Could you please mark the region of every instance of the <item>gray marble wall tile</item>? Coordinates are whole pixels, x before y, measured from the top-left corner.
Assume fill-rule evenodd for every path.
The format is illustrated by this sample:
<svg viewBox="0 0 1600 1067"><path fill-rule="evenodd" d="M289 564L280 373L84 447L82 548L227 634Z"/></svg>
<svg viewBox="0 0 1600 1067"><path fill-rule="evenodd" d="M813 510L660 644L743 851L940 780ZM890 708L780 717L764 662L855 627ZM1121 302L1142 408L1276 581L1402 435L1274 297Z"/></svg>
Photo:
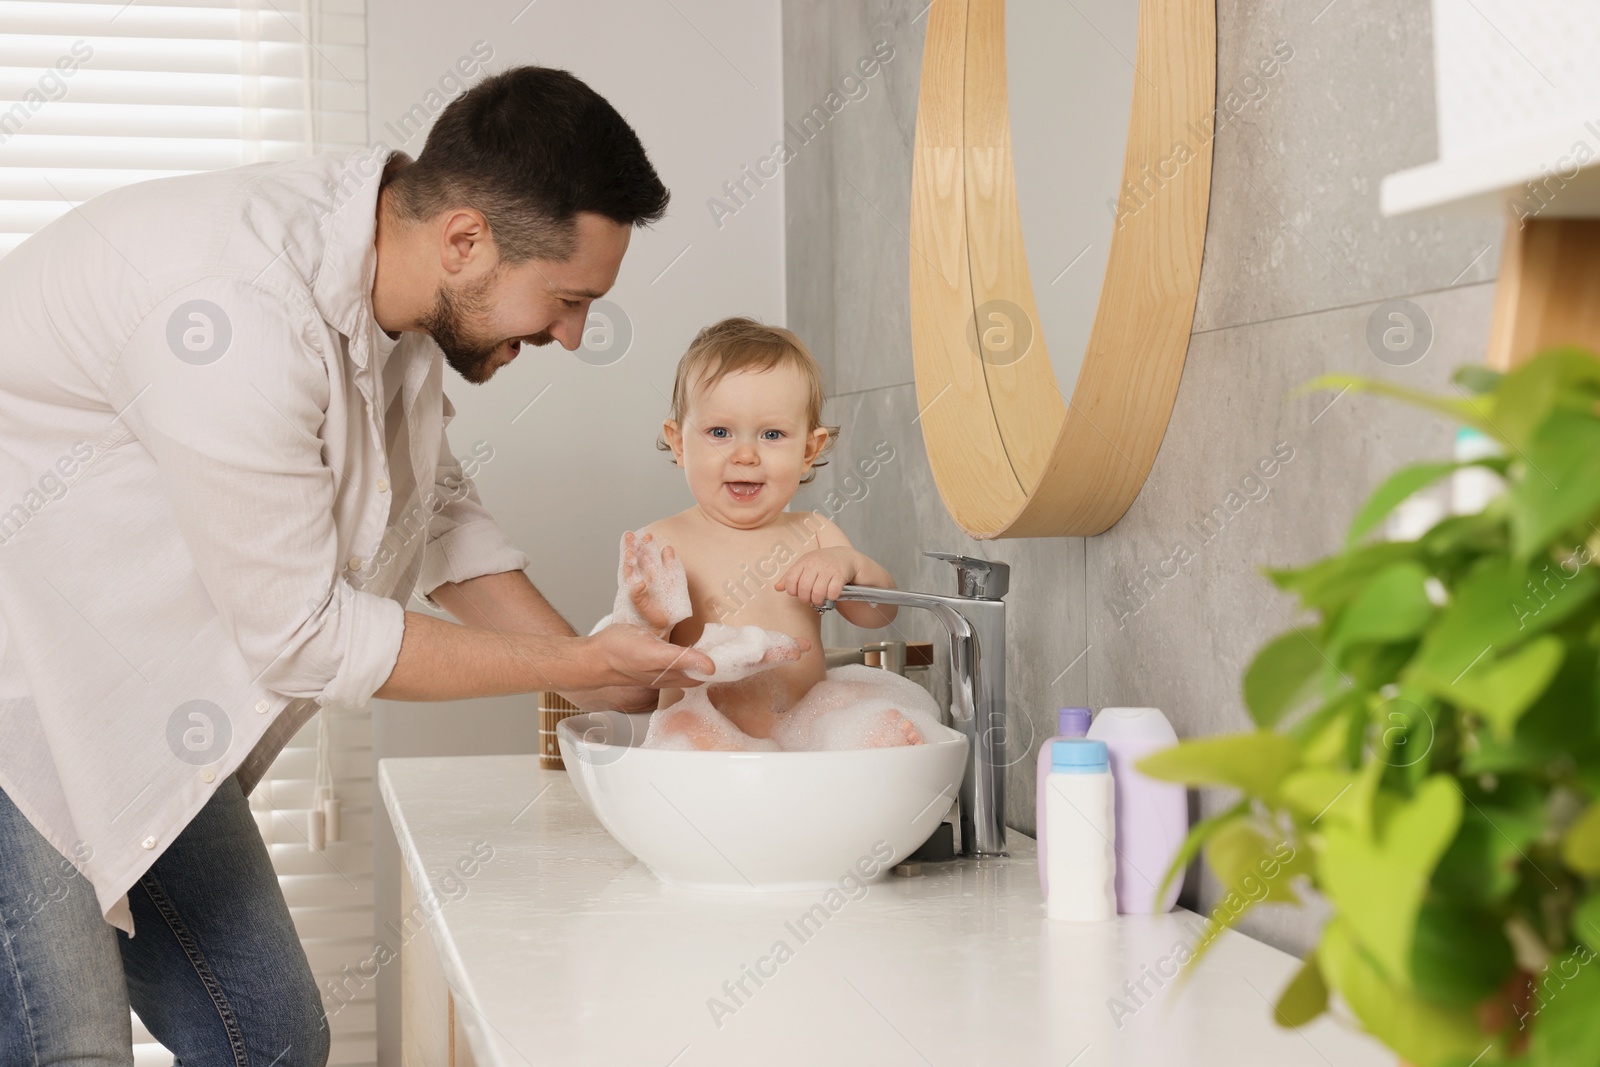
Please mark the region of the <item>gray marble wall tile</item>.
<svg viewBox="0 0 1600 1067"><path fill-rule="evenodd" d="M844 393L911 382L913 376L909 345L909 236L910 172L922 44L927 22L923 6L877 0L856 4L810 2L785 6L785 27L798 26L793 45L786 36L786 57L796 55L803 71L785 75L785 117L794 124L836 92L843 105L797 153L786 178L802 199L790 201L787 261L792 326L820 353L832 393ZM871 77L861 77L858 63L888 54Z"/></svg>
<svg viewBox="0 0 1600 1067"><path fill-rule="evenodd" d="M1436 159L1429 0L1218 0L1218 132L1215 142L1210 216L1195 329L1210 329L1482 281L1494 277L1502 226L1493 218L1450 217L1431 213L1387 219L1377 213L1382 176ZM1259 64L1277 48L1292 49L1292 56L1271 79L1262 76Z"/></svg>
<svg viewBox="0 0 1600 1067"><path fill-rule="evenodd" d="M786 294L786 325L803 338L821 366L825 382L834 382L834 274L833 270L834 166L830 138L822 137L802 147L796 138L785 138L796 154L784 166ZM783 115L788 120L826 92L827 68L831 58L832 5L825 0L801 0L783 4Z"/></svg>
<svg viewBox="0 0 1600 1067"><path fill-rule="evenodd" d="M949 565L921 556L928 549L966 552L1012 565L1007 661L1011 718L1008 823L1031 834L1034 757L1060 705L1154 704L1168 711L1182 736L1200 736L1247 727L1238 678L1259 644L1288 625L1289 604L1259 574L1259 566L1301 563L1336 549L1359 502L1387 472L1417 458L1448 454L1452 428L1387 401L1355 395L1289 396L1293 389L1320 372L1349 371L1440 389L1456 365L1482 359L1500 225L1468 217L1385 220L1377 215L1377 181L1383 174L1433 158L1430 27L1425 0L1382 6L1371 0L1300 3L1220 0L1218 91L1257 95L1219 134L1199 311L1173 418L1147 485L1121 522L1100 537L975 541L956 528L940 501L917 424L908 314L910 156L925 2L809 0L786 5L786 27L803 15L813 22L785 47L786 63L806 66L785 84L817 85L889 33L897 52L882 84L831 130L826 176L807 174L830 189L827 215L789 211L790 320L831 339L830 419L844 428L835 460L796 503L814 508L880 440L891 443L896 457L836 519L858 547L888 568L903 588L949 590ZM1383 301L1410 295L1436 332L1427 356L1407 368L1382 364L1366 344L1367 321ZM1314 900L1306 909L1264 909L1244 924L1250 933L1297 952L1314 942L1324 911ZM1291 43L1295 56L1264 93L1242 79L1279 39ZM827 618L824 642L844 646L879 636ZM943 640L931 620L906 611L895 624L909 638ZM1200 880L1184 899L1202 909L1216 900L1216 886ZM1265 479L1256 465L1280 444L1294 452ZM1179 538L1186 538L1194 559L1159 574ZM1224 509L1209 538L1188 527L1216 507ZM1128 598L1128 582L1144 583L1143 602ZM1231 512L1230 490L1245 501Z"/></svg>

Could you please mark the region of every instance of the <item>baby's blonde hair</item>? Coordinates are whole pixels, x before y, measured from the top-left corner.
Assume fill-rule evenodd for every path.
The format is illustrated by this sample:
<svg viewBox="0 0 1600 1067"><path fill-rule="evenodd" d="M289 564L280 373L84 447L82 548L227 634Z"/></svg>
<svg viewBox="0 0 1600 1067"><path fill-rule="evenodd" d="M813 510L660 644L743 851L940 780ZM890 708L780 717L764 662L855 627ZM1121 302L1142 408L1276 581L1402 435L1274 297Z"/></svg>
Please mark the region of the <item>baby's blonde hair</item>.
<svg viewBox="0 0 1600 1067"><path fill-rule="evenodd" d="M763 371L789 364L799 369L807 384L807 433L823 427L829 435L801 484L810 483L839 434L839 427L822 424L824 392L820 371L816 361L800 338L787 328L767 325L745 316L729 317L700 330L677 365L669 418L682 428L689 406L691 382L701 391L711 388L726 375L739 371ZM664 438L658 438L657 449L670 452L672 447Z"/></svg>

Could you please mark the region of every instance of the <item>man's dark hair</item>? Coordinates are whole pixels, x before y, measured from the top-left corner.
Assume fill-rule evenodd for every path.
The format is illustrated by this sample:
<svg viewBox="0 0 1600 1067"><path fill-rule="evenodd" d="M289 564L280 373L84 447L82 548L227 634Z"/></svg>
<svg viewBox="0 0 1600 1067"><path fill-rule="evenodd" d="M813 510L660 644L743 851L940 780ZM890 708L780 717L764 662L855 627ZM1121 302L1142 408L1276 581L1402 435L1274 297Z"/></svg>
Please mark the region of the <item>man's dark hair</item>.
<svg viewBox="0 0 1600 1067"><path fill-rule="evenodd" d="M433 125L418 160L397 170L387 182L395 209L403 217L422 221L450 208L469 206L485 215L501 259L514 264L534 258L564 261L576 250L576 212L593 212L625 226L657 222L664 215L670 195L650 163L634 130L605 99L567 70L523 65L489 77L447 106Z"/></svg>

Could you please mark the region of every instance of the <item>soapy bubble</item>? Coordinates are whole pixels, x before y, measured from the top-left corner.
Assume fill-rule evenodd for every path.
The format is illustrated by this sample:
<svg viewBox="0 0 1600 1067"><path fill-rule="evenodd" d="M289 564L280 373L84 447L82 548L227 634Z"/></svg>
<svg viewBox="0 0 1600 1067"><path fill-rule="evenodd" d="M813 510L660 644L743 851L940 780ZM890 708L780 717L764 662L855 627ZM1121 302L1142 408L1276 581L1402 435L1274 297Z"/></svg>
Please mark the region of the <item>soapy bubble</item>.
<svg viewBox="0 0 1600 1067"><path fill-rule="evenodd" d="M854 663L832 669L788 711L781 716L772 736L786 750L833 751L891 746L938 740L944 736L939 722L938 705L921 685L893 672Z"/></svg>
<svg viewBox="0 0 1600 1067"><path fill-rule="evenodd" d="M797 661L802 655L798 642L787 634L754 626L730 626L718 623L707 623L700 638L693 647L707 655L713 662L715 673L710 675L686 669L684 673L690 677L713 684L727 684L770 669L783 663Z"/></svg>
<svg viewBox="0 0 1600 1067"><path fill-rule="evenodd" d="M646 594L666 617L669 627L689 617L692 613L686 575L681 560L675 554L669 562L663 556L670 546L664 539L641 531L625 532L620 545L617 578L618 587L613 606L612 623L626 623L645 628L650 628L633 603L630 587L642 578L646 584ZM628 558L631 545L636 567L632 581L628 576Z"/></svg>

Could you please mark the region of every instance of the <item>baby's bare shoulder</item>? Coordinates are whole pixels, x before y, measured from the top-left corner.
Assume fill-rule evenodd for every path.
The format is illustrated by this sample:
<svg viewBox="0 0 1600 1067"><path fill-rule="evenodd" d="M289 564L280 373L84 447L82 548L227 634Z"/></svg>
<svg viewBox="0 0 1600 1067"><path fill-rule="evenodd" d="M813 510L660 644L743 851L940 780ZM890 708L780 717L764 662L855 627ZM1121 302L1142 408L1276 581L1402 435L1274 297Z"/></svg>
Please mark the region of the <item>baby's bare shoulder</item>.
<svg viewBox="0 0 1600 1067"><path fill-rule="evenodd" d="M684 520L686 513L679 513L653 521L640 528L640 534L654 534L659 537L669 538L675 535L681 536L688 527Z"/></svg>
<svg viewBox="0 0 1600 1067"><path fill-rule="evenodd" d="M785 512L783 518L790 528L814 543L815 547L826 547L836 545L850 546L850 542L839 527L819 511L805 511L801 512Z"/></svg>
<svg viewBox="0 0 1600 1067"><path fill-rule="evenodd" d="M702 545L705 539L702 525L688 520L693 517L680 513L653 522L642 528L642 533L653 534L656 539L674 547L681 554L687 550L692 556L695 549Z"/></svg>

